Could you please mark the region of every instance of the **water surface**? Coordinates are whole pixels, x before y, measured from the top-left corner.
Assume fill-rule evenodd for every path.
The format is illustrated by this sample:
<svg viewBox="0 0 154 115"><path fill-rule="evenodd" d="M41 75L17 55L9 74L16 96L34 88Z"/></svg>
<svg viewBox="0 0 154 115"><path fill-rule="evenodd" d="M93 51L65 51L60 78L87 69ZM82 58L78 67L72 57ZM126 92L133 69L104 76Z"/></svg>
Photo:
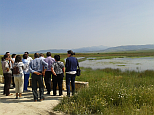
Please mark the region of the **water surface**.
<svg viewBox="0 0 154 115"><path fill-rule="evenodd" d="M148 70L154 70L154 57L144 57L140 58L116 58L110 59L94 60L86 60L82 62L80 62L80 66L83 67L89 67L93 69L98 69L111 68L116 69L118 68L122 70L122 71L129 70L141 71Z"/></svg>

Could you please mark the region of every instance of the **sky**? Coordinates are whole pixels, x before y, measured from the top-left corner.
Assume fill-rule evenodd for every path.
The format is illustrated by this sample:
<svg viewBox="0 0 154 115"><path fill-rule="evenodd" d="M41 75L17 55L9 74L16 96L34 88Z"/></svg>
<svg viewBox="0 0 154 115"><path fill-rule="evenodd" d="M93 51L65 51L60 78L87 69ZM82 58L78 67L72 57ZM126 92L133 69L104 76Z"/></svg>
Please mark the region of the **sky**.
<svg viewBox="0 0 154 115"><path fill-rule="evenodd" d="M98 46L102 45L105 46L112 47L124 45L135 45L154 44L154 0L0 0L0 53L4 53L8 51L12 53L15 52L35 51L53 49L72 49L85 47Z"/></svg>

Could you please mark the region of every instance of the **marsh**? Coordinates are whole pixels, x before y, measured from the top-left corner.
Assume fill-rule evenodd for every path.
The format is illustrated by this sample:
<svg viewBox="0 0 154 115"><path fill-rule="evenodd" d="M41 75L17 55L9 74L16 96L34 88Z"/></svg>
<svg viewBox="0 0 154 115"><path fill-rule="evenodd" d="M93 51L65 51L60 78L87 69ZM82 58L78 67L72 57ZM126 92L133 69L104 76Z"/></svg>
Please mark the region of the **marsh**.
<svg viewBox="0 0 154 115"><path fill-rule="evenodd" d="M132 58L125 57L123 58L119 58L105 59L97 60L94 58L88 58L84 61L80 62L80 66L83 67L89 68L89 67L93 69L101 69L108 68L117 69L117 68L123 71L127 70L134 71L132 70L137 71L152 70L154 70L154 57L146 57L134 58L136 57Z"/></svg>

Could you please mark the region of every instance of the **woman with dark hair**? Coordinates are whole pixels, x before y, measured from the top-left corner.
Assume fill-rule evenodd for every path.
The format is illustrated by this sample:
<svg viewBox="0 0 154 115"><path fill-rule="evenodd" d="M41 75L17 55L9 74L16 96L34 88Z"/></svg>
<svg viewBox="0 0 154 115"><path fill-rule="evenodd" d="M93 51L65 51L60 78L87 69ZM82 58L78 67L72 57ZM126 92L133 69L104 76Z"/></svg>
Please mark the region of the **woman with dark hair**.
<svg viewBox="0 0 154 115"><path fill-rule="evenodd" d="M22 61L22 59L20 55L17 55L15 59L15 62L13 66L13 73L14 77L15 87L16 99L18 99L18 92L19 94L19 99L20 99L24 98L22 96L24 81L24 76L23 69L25 69L24 65Z"/></svg>
<svg viewBox="0 0 154 115"><path fill-rule="evenodd" d="M58 83L59 91L59 96L63 95L62 94L62 86L63 80L65 69L63 62L60 61L60 56L59 55L55 55L54 57L55 61L52 65L51 67L51 71L53 74L52 78L53 86L53 94L55 97L56 93L56 89Z"/></svg>
<svg viewBox="0 0 154 115"><path fill-rule="evenodd" d="M69 98L70 94L70 82L71 80L72 91L72 95L74 95L75 91L75 80L77 68L78 62L76 58L72 56L76 54L71 50L68 50L70 51L67 51L67 54L68 58L66 60L66 64L65 65L66 69L65 73L66 71L66 81L67 95Z"/></svg>
<svg viewBox="0 0 154 115"><path fill-rule="evenodd" d="M5 54L2 61L2 66L4 78L4 93L3 94L7 96L13 95L12 94L11 95L9 91L11 80L11 74L12 76L11 66L9 62L10 60L9 55Z"/></svg>

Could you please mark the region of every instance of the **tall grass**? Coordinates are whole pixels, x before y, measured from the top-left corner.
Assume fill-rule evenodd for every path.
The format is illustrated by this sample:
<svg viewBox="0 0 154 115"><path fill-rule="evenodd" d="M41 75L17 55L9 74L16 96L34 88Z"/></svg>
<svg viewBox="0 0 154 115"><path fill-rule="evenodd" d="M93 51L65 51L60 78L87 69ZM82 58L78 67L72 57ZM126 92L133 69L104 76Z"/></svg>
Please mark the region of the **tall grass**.
<svg viewBox="0 0 154 115"><path fill-rule="evenodd" d="M76 80L87 81L88 81L90 85L89 88L84 88L79 91L73 96L69 98L70 97L65 97L62 99L60 104L53 109L56 111L62 111L69 114L102 114L117 115L121 114L126 115L134 115L138 114L142 115L149 114L154 114L154 81L153 74L154 76L154 71L145 71L140 73L138 72L132 71L128 71L122 72L118 69L111 69L109 68L101 70L92 70L88 68L88 69L83 68L82 74L81 76L76 78Z"/></svg>

